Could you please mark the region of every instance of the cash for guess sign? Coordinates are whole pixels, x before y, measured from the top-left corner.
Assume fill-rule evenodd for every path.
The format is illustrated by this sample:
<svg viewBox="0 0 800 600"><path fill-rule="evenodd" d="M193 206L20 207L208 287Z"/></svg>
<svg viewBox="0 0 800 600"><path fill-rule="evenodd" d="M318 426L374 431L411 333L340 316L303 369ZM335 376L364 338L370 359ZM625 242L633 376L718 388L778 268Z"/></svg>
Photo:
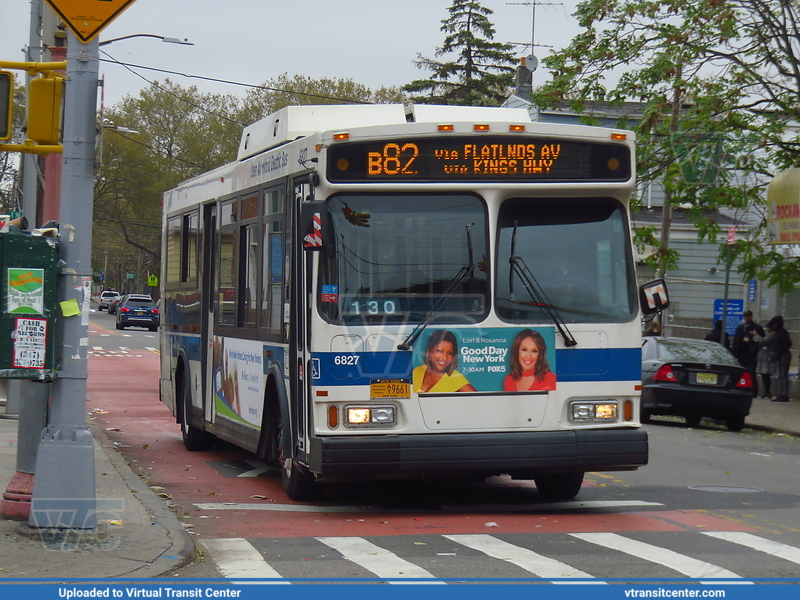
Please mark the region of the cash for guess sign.
<svg viewBox="0 0 800 600"><path fill-rule="evenodd" d="M20 368L45 369L46 354L47 320L34 318L17 318L14 338L13 367Z"/></svg>

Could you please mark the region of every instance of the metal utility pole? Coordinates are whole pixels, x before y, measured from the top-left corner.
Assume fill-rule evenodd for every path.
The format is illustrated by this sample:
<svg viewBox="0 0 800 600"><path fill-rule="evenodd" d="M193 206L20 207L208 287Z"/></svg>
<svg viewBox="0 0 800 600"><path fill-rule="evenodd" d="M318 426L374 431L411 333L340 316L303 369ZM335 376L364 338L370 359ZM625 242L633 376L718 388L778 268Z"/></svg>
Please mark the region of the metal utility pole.
<svg viewBox="0 0 800 600"><path fill-rule="evenodd" d="M91 263L94 169L99 52L97 39L82 44L72 31L68 31L67 72L67 89L64 114L59 256L64 263L59 273L58 296L61 319L57 331L55 360L59 372L52 384L50 419L39 446L29 525L42 528L96 529L96 503L93 437L86 424L86 408L88 367L88 330L92 272Z"/></svg>

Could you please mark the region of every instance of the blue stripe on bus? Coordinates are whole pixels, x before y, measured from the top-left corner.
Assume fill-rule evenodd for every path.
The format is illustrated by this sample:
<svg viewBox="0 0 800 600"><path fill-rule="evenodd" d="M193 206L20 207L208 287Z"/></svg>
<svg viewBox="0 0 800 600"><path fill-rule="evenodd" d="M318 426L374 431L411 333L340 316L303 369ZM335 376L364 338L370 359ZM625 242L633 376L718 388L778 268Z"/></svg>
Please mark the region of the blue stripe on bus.
<svg viewBox="0 0 800 600"><path fill-rule="evenodd" d="M315 352L313 356L312 378L315 385L325 386L368 385L371 379L380 378L410 378L412 369L412 352L369 352L356 355L345 353ZM556 351L557 379L561 382L626 381L641 380L641 348L585 349L573 348ZM350 360L357 355L359 360Z"/></svg>

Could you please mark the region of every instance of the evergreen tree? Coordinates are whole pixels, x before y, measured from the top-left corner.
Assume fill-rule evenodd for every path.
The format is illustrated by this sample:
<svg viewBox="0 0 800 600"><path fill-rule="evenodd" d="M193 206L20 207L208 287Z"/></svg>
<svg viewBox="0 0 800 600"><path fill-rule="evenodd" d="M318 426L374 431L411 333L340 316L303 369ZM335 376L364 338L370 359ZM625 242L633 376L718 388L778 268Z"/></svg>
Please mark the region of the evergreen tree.
<svg viewBox="0 0 800 600"><path fill-rule="evenodd" d="M443 45L436 50L436 58L452 56L452 60L444 62L419 55L415 63L417 67L431 72L431 78L416 80L402 87L405 91L419 94L410 97L416 103L485 106L498 106L509 96L513 84L516 61L511 51L512 45L491 41L496 31L488 18L494 11L484 7L476 0L454 0L449 10L450 16L442 22L441 30L446 33Z"/></svg>

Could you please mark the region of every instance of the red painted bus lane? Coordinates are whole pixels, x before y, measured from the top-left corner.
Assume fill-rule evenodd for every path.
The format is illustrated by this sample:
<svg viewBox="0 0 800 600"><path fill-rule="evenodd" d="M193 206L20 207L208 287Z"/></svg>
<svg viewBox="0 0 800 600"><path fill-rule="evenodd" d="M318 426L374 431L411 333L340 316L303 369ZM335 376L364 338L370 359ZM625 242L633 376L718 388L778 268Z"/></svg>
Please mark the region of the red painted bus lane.
<svg viewBox="0 0 800 600"><path fill-rule="evenodd" d="M532 482L499 481L497 486L464 488L473 504L452 503L452 490L441 498L426 490L437 510L425 509L425 501L400 484L384 493L376 493L374 486L363 485L364 495L349 487L334 490L318 506L291 502L283 491L279 475L250 454L223 444L215 450L189 453L183 445L178 424L158 395L159 355L145 350L136 359L119 355L93 355L89 362L88 406L91 418L108 437L103 443L112 451L120 451L143 481L169 502L190 531L201 537L271 537L408 535L413 534L611 532L651 531L657 532L704 531L753 531L748 527L699 511L669 511L656 506L560 511L538 509ZM481 504L493 495L508 503L498 510L498 503ZM342 513L340 506L365 505ZM391 496L393 488L403 493L399 500ZM593 485L591 474L587 476L587 488ZM410 502L402 506L407 494Z"/></svg>

